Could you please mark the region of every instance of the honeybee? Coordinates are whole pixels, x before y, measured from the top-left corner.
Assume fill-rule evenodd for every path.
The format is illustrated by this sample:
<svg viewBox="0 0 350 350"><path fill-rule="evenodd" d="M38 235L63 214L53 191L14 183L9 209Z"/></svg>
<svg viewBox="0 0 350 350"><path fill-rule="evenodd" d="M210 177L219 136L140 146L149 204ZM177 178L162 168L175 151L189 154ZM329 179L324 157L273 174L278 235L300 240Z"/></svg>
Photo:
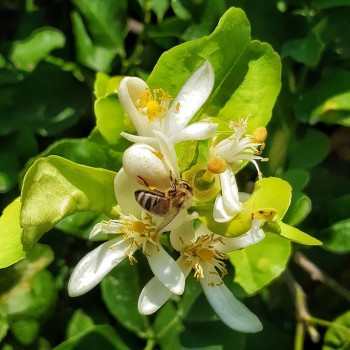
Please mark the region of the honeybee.
<svg viewBox="0 0 350 350"><path fill-rule="evenodd" d="M136 201L144 209L153 214L163 217L163 219L157 227L157 231L159 231L169 224L182 209L186 209L190 204L192 200L193 192L187 181L180 179L173 179L170 174L171 188L168 192L163 192L155 188L150 187L145 180L139 177L144 184L150 189L148 190L138 190L134 193Z"/></svg>

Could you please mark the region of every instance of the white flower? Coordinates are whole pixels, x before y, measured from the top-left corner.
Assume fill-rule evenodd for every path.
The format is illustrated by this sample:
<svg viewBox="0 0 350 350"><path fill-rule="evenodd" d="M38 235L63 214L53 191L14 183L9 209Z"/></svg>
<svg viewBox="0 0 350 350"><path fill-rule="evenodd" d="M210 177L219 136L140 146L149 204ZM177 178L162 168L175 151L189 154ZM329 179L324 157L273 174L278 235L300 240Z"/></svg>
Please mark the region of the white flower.
<svg viewBox="0 0 350 350"><path fill-rule="evenodd" d="M151 92L148 86L142 79L135 77L126 77L120 82L118 93L120 102L126 112L130 117L136 129L138 135L132 135L125 133L121 133L124 137L133 142L140 142L148 144L154 147L154 130L164 133L172 144L188 140L201 140L209 138L216 132L217 124L206 122L198 122L188 125L190 121L203 105L211 93L214 83L214 73L212 67L207 60L201 67L194 72L184 85L173 102L171 97L168 93L161 89L156 89Z"/></svg>
<svg viewBox="0 0 350 350"><path fill-rule="evenodd" d="M257 170L259 177L261 177L261 173L256 160L268 160L260 156L267 135L265 127L257 128L251 136L246 134L248 117L246 120L241 119L238 123L230 122L230 128L234 130L233 134L219 142L212 149L213 156L221 159L227 163L227 169L219 174L222 188L222 195L217 197L214 206L213 216L216 222L226 222L231 220L242 210L242 205L234 173L241 165L243 161L249 161L253 163Z"/></svg>
<svg viewBox="0 0 350 350"><path fill-rule="evenodd" d="M131 263L137 262L133 255L137 249L142 249L149 263L151 269L164 286L176 294L182 294L185 286L185 278L183 273L177 264L163 248L159 242L162 232L169 230L180 225L186 220L187 214L186 210L181 212L165 227L160 230L156 227L161 223L162 218L153 216L143 210L136 201L134 197L135 190L140 187L137 183L132 182L122 169L117 175L115 182L115 189L116 195L120 208L120 217L118 220L104 221L94 227L90 235L90 239L101 234L121 234L116 237L102 244L86 255L78 264L73 271L68 284L68 291L70 296L78 296L87 292L97 285L103 278L108 273L124 259L128 257Z"/></svg>
<svg viewBox="0 0 350 350"><path fill-rule="evenodd" d="M207 299L221 320L228 326L233 329L244 332L258 332L263 328L258 318L239 301L223 283L222 277L227 273L224 262L227 252L243 248L256 243L264 238L264 232L260 229L261 221L254 220L251 230L242 236L233 238L223 237L210 232L203 223L196 231L193 228L193 223L189 221L171 232L170 238L173 247L181 253L180 257L177 261L185 276L193 269L195 278L200 282L204 293ZM167 288L155 276L146 285L142 291L138 303L139 312L143 314L151 314L159 309L171 296L172 292Z"/></svg>

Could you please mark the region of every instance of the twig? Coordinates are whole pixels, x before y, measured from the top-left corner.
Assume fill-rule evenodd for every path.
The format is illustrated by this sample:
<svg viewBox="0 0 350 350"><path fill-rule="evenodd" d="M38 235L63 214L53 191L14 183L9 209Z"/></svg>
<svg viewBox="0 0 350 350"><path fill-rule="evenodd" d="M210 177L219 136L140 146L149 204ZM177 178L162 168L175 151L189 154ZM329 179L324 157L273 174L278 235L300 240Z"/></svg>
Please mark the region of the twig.
<svg viewBox="0 0 350 350"><path fill-rule="evenodd" d="M350 303L350 291L345 288L332 278L326 274L317 266L312 262L306 258L307 257L298 251L294 256L295 262L305 270L309 273L312 280L321 282L330 288L343 297Z"/></svg>

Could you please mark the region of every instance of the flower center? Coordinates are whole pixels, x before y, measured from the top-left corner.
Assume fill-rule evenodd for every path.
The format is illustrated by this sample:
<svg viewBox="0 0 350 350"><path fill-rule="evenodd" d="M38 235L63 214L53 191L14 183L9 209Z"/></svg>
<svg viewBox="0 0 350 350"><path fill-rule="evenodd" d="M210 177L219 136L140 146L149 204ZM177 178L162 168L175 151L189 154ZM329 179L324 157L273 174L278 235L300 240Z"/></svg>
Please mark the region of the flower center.
<svg viewBox="0 0 350 350"><path fill-rule="evenodd" d="M141 115L147 117L150 123L156 119L163 119L167 115L169 107L170 102L172 98L170 94L162 89L154 89L152 94L149 88L140 94L140 98L136 101L135 105Z"/></svg>
<svg viewBox="0 0 350 350"><path fill-rule="evenodd" d="M215 243L222 242L221 237L214 237L214 235L204 235L199 237L198 237L196 241L192 244L188 246L184 252L185 261L190 267L194 269L194 275L197 280L202 278L206 278L208 285L213 286L219 284L217 283L219 272L222 279L227 273L226 267L223 261L227 259L226 254L219 251L215 248Z"/></svg>
<svg viewBox="0 0 350 350"><path fill-rule="evenodd" d="M142 248L142 252L147 256L147 248L148 244L159 245L159 236L156 232L155 228L152 223L152 215L146 214L142 222L135 217L121 215L120 218L123 225L124 240L129 240L130 238L130 243L126 253L128 257L131 264L133 264L137 262L136 258L133 255L135 251Z"/></svg>

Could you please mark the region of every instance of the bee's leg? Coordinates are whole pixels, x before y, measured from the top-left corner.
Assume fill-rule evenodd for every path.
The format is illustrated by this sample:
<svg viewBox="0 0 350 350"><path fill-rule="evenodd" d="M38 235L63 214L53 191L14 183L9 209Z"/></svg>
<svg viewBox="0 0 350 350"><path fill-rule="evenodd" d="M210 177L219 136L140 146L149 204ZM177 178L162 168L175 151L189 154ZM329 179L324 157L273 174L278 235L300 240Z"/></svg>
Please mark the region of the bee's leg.
<svg viewBox="0 0 350 350"><path fill-rule="evenodd" d="M144 179L140 176L137 177L142 181L142 183L143 185L148 188L150 187L148 183L147 183L145 179Z"/></svg>

